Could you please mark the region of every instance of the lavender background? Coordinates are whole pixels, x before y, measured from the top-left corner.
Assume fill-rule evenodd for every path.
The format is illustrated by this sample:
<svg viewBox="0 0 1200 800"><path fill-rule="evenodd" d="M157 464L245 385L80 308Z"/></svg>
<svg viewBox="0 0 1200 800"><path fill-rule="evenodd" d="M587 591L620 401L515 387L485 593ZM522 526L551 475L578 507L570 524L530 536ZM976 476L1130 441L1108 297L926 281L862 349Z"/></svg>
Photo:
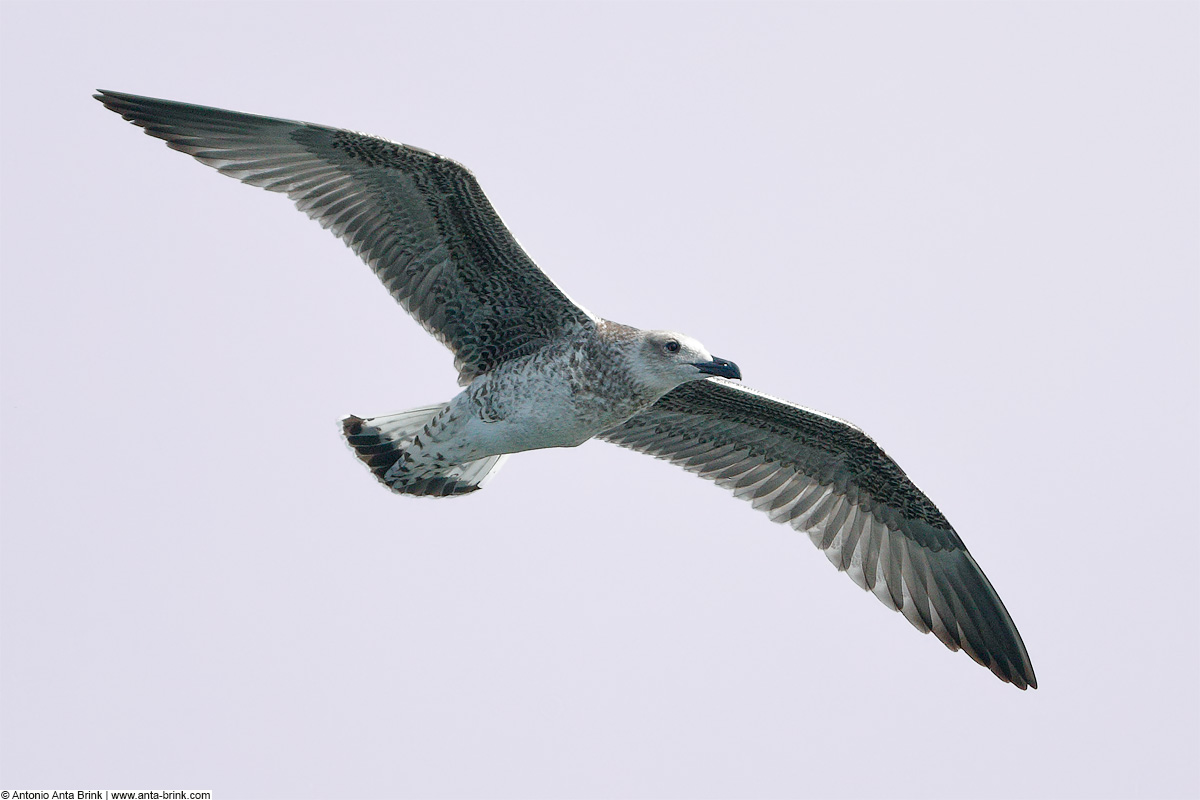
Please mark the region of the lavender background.
<svg viewBox="0 0 1200 800"><path fill-rule="evenodd" d="M2 11L2 474L0 562L0 788L210 788L216 797L1195 797L1200 723L1197 573L1200 66L1197 4L1175 3L449 4L4 4ZM384 492L343 447L335 423L343 413L378 414L446 399L456 391L450 355L401 312L347 248L276 196L237 184L148 138L89 98L100 87L360 129L435 150L469 165L526 249L568 293L599 314L634 325L683 329L741 365L749 385L855 422L873 435L947 514L1001 593L1031 652L1042 689L1022 694L908 625L837 573L803 537L679 469L602 443L514 457L484 492L458 501L417 501Z"/></svg>

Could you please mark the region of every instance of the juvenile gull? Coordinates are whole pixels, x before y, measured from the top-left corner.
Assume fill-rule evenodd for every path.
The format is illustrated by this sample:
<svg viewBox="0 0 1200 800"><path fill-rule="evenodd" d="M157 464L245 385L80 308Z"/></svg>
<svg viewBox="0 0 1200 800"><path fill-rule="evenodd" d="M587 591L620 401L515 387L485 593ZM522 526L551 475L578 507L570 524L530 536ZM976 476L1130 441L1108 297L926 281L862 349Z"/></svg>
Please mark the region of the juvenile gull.
<svg viewBox="0 0 1200 800"><path fill-rule="evenodd" d="M264 117L101 90L95 98L167 145L246 183L287 194L299 208L345 241L374 271L400 304L454 353L462 391L449 402L366 419L351 415L341 422L346 440L379 481L397 493L440 497L466 494L482 487L508 454L537 448L572 447L594 437L665 459L733 491L776 520L807 533L834 565L923 632L933 632L951 651L961 649L1004 681L1036 689L1034 671L1020 635L994 589L943 515L874 442L855 426L729 382L742 376L734 363L714 356L697 340L673 331L641 330L602 319L571 301L527 256L494 211L472 174L460 164L421 149L322 125Z"/></svg>

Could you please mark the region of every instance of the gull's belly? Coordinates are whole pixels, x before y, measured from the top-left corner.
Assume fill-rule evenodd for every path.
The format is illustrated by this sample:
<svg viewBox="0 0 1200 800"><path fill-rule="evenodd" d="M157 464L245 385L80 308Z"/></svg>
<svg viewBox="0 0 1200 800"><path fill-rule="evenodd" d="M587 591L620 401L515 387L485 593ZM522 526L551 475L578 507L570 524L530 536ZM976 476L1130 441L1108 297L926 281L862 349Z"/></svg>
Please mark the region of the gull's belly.
<svg viewBox="0 0 1200 800"><path fill-rule="evenodd" d="M494 371L475 379L453 402L459 417L465 422L460 435L480 457L543 448L577 446L600 433L619 425L656 399L642 396L611 376L614 369L604 369L585 358L582 350L564 346L541 351L525 358L503 364Z"/></svg>
<svg viewBox="0 0 1200 800"><path fill-rule="evenodd" d="M525 375L521 381L507 380L482 381L469 387L454 402L461 405L465 424L460 434L481 456L555 447L574 447L619 424L641 409L631 401L615 402L610 398L601 397L577 385Z"/></svg>
<svg viewBox="0 0 1200 800"><path fill-rule="evenodd" d="M485 414L474 416L465 432L476 444L491 454L519 452L534 449L577 446L614 425L620 420L610 422L608 414L598 417L587 408L583 408L570 397L556 392L530 393L506 405L502 414L491 415Z"/></svg>

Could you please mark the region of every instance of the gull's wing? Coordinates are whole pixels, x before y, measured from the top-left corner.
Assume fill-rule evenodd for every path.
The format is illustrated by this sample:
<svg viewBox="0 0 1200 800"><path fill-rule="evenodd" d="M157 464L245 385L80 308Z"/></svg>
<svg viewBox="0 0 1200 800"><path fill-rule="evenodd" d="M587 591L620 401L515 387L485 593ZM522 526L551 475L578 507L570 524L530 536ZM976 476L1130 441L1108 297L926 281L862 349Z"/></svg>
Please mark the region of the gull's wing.
<svg viewBox="0 0 1200 800"><path fill-rule="evenodd" d="M299 208L341 238L371 266L390 292L424 327L453 351L462 385L503 362L533 352L549 340L595 324L591 314L572 302L529 258L495 212L473 175L463 166L428 151L353 132L308 123L264 117L101 90L95 97L109 108L177 150L242 181L290 196Z"/></svg>
<svg viewBox="0 0 1200 800"><path fill-rule="evenodd" d="M648 410L598 437L675 463L730 490L776 520L806 533L834 564L925 633L931 631L951 650L962 649L1001 678L1021 688L1036 687L1034 671L1020 635L995 590L942 514L873 440L849 424L717 379L709 379L679 386Z"/></svg>

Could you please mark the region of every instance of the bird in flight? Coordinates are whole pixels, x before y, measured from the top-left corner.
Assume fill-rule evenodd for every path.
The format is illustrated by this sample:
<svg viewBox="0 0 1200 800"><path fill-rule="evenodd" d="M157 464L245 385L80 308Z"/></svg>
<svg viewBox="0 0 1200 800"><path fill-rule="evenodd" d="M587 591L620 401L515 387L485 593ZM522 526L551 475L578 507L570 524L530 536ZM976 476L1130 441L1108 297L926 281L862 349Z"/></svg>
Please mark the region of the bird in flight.
<svg viewBox="0 0 1200 800"><path fill-rule="evenodd" d="M95 99L167 145L246 183L286 194L298 207L343 240L370 266L398 303L453 352L462 392L446 403L367 418L349 416L342 421L343 434L356 455L383 485L400 494L449 498L479 490L509 454L538 448L572 447L595 437L672 462L733 492L773 519L806 533L836 567L910 622L1023 690L1037 683L1023 640L995 590L942 513L879 446L856 426L741 386L739 368L681 332L636 329L598 317L571 300L522 250L465 166L428 151L347 130L101 90Z"/></svg>

